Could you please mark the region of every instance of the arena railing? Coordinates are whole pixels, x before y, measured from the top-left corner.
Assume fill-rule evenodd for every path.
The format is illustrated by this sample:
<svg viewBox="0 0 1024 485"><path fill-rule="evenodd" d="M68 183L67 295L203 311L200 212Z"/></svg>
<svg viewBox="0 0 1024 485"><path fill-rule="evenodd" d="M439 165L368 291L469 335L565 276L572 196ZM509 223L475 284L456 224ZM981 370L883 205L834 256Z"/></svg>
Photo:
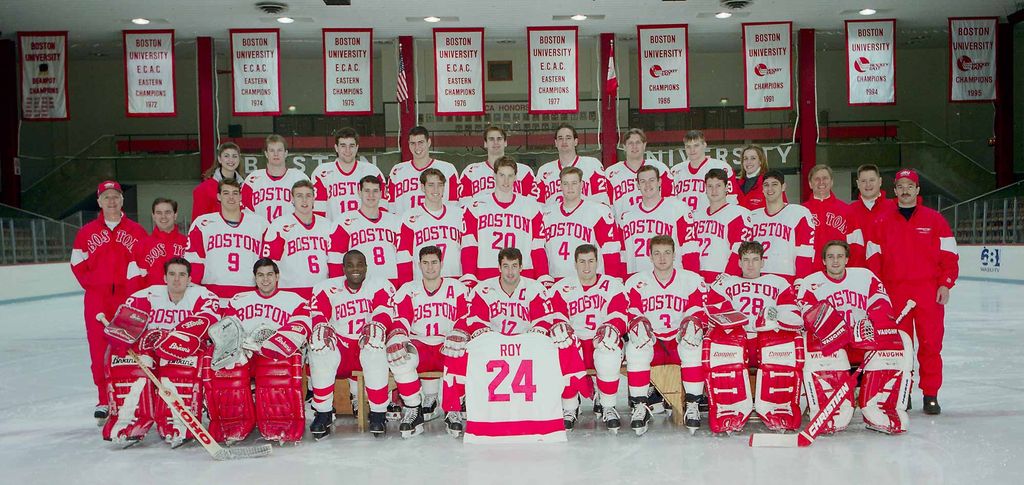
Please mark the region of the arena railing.
<svg viewBox="0 0 1024 485"><path fill-rule="evenodd" d="M79 226L6 205L0 203L0 264L4 265L69 261L73 245Z"/></svg>
<svg viewBox="0 0 1024 485"><path fill-rule="evenodd" d="M1017 244L1024 243L1024 196L1019 195L1005 196L1009 193L1020 192L1024 187L1024 181L1020 181L1002 188L991 191L968 200L939 209L946 218L959 244Z"/></svg>

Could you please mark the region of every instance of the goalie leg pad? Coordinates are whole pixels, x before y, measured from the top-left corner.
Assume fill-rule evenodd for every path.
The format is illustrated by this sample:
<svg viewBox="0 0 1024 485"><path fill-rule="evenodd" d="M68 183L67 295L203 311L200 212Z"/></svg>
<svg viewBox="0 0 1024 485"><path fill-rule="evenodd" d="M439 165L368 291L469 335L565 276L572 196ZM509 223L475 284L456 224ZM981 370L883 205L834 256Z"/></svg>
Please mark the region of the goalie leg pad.
<svg viewBox="0 0 1024 485"><path fill-rule="evenodd" d="M901 341L898 349L886 350L877 350L864 369L859 401L864 421L868 428L888 434L898 434L907 431L909 422L906 407L911 394L913 358L911 338L904 331L898 331Z"/></svg>
<svg viewBox="0 0 1024 485"><path fill-rule="evenodd" d="M602 345L595 346L592 340L582 341L584 355L591 355L594 368L596 372L597 387L600 394L600 401L603 406L610 406L614 407L619 386L621 365L624 353L618 348L612 350Z"/></svg>
<svg viewBox="0 0 1024 485"><path fill-rule="evenodd" d="M422 403L421 394L422 389L418 373L418 369L420 366L420 354L419 347L425 344L414 340L410 342L408 356L401 361L395 364L389 363L389 367L396 383L398 391L405 406L412 407L418 406Z"/></svg>
<svg viewBox="0 0 1024 485"><path fill-rule="evenodd" d="M728 328L717 326L710 330L702 345L702 365L706 375L705 380L708 392L709 416L709 427L713 433L729 433L742 430L751 412L753 405L746 364L746 331L741 327Z"/></svg>
<svg viewBox="0 0 1024 485"><path fill-rule="evenodd" d="M202 421L202 406L203 400L200 373L200 356L191 356L186 358L170 361L161 358L156 374L164 387L179 397L184 405L193 415ZM194 438L185 424L175 417L164 401L157 396L154 389L153 400L158 431L165 441L169 441Z"/></svg>
<svg viewBox="0 0 1024 485"><path fill-rule="evenodd" d="M272 441L297 442L301 440L305 425L304 404L304 390L302 386L302 355L294 355L284 359L270 359L259 356L252 357L252 365L256 386L255 397L257 425L261 435L266 439Z"/></svg>
<svg viewBox="0 0 1024 485"><path fill-rule="evenodd" d="M255 413L251 388L251 378L249 365L237 365L231 368L214 371L210 366L211 356L208 352L203 358L203 391L206 397L206 406L210 419L209 430L215 441L240 441L245 439L255 426Z"/></svg>
<svg viewBox="0 0 1024 485"><path fill-rule="evenodd" d="M627 371L628 393L630 397L646 397L650 383L650 370L654 356L654 347L650 345L637 346L632 339L624 345L625 362Z"/></svg>
<svg viewBox="0 0 1024 485"><path fill-rule="evenodd" d="M844 349L840 349L829 355L823 354L821 346L813 336L805 335L804 387L809 409L808 414L813 417L818 411L829 399L836 389L842 385L850 376L849 371L850 367L848 358ZM840 405L832 417L821 428L821 434L829 434L844 430L851 420L853 412L853 405L852 392Z"/></svg>
<svg viewBox="0 0 1024 485"><path fill-rule="evenodd" d="M344 352L354 353L363 373L363 378L370 410L374 412L386 412L390 400L388 390L388 371L387 352L382 348L378 348L368 345L360 349L356 346L352 346Z"/></svg>
<svg viewBox="0 0 1024 485"><path fill-rule="evenodd" d="M803 340L799 333L793 331L777 330L776 331L760 332L757 336L760 356L756 379L755 406L756 411L769 430L798 430L803 420L799 402L802 387L804 360Z"/></svg>
<svg viewBox="0 0 1024 485"><path fill-rule="evenodd" d="M142 439L154 423L154 414L153 397L155 396L152 384L133 358L120 352L111 352L108 369L107 382L110 415L102 430L103 439L109 440ZM150 357L147 364L152 367L153 363ZM147 356L142 356L145 362Z"/></svg>
<svg viewBox="0 0 1024 485"><path fill-rule="evenodd" d="M341 363L341 352L346 350L341 348L341 342L332 333L324 337L330 340L317 345L311 344L307 355L309 367L309 381L313 391L313 397L312 406L315 411L328 412L333 408L333 396L336 377L339 373L339 367ZM313 332L315 338L317 333Z"/></svg>

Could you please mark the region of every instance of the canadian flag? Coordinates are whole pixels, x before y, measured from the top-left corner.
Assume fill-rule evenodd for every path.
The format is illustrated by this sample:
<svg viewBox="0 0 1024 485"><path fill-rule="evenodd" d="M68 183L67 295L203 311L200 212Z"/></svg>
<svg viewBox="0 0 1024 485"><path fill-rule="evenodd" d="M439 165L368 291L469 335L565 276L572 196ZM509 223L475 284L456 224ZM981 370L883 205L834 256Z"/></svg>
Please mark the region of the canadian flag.
<svg viewBox="0 0 1024 485"><path fill-rule="evenodd" d="M614 97L617 96L618 83L617 79L617 75L614 63L614 41L612 41L612 46L610 50L608 61L608 67L606 77L605 90L607 95Z"/></svg>

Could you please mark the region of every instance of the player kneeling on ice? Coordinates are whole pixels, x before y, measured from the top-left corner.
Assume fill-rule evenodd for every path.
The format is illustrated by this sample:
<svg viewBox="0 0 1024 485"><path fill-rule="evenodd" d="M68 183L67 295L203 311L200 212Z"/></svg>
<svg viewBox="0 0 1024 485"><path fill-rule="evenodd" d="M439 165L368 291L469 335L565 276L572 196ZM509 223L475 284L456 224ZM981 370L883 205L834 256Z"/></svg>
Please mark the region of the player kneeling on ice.
<svg viewBox="0 0 1024 485"><path fill-rule="evenodd" d="M394 296L397 317L388 331L387 348L388 363L405 406L399 428L404 439L423 432L423 423L439 416L443 408L438 402L441 381L437 379L420 379L418 373L444 371L446 362L442 349L446 336L450 334L457 322L464 322L468 311L468 289L454 277L441 277L443 269L443 252L436 246L425 246L419 250L419 267L422 280L414 280L403 285ZM446 419L453 434L461 433L461 415ZM444 399L454 398L454 414L459 414L456 393L445 388Z"/></svg>
<svg viewBox="0 0 1024 485"><path fill-rule="evenodd" d="M850 367L849 354L856 351L868 351L865 355L858 402L867 428L889 434L904 433L908 428L907 404L912 383L913 354L910 336L896 328L891 303L883 285L876 275L864 268L847 268L850 252L848 244L839 240L826 243L822 255L826 269L797 281L792 290L798 304L805 308L804 319L807 327L804 381L810 415L814 415L830 396L849 376ZM822 429L823 434L845 430L853 415L853 393L840 404L837 411Z"/></svg>
<svg viewBox="0 0 1024 485"><path fill-rule="evenodd" d="M300 350L310 334L308 313L304 299L296 293L278 289L280 273L276 263L268 258L260 258L253 267L257 290L236 294L223 310L224 318L209 330L214 344L213 352L204 360L203 377L207 408L210 415L210 432L216 440L230 443L244 440L255 426L265 440L294 443L301 440L305 425L304 404L304 390L301 385L303 362ZM255 380L255 401L251 385Z"/></svg>
<svg viewBox="0 0 1024 485"><path fill-rule="evenodd" d="M334 413L332 406L335 378L351 378L354 371L362 371L369 405L369 430L376 438L386 433L386 413L388 405L388 357L385 349L387 329L393 327L392 319L394 287L383 277L367 278L367 264L365 255L357 250L349 250L343 258L344 276L329 279L316 285L308 305L312 326L308 355L313 396L312 406L316 414L310 426L311 435L318 440L326 436L333 425Z"/></svg>
<svg viewBox="0 0 1024 485"><path fill-rule="evenodd" d="M800 427L802 414L799 406L804 358L803 321L798 314L789 283L782 276L762 274L764 246L754 240L740 243L738 254L742 276L721 275L710 285L706 305L712 325L704 342L703 359L709 398L709 428L716 433L729 433L741 431L751 412L755 410L768 429L776 431L795 430ZM751 392L748 371L749 366L757 368L755 392Z"/></svg>
<svg viewBox="0 0 1024 485"><path fill-rule="evenodd" d="M685 392L685 424L692 434L701 426L699 402L704 390L704 378L701 358L703 338L707 324L704 303L706 288L703 278L691 271L676 268L677 260L675 240L666 234L651 237L647 245L654 270L637 272L625 282L625 287L629 289L629 323L627 327L628 343L624 346L630 402L633 407L631 426L638 435L645 434L651 415L647 400L647 392L650 385L650 370L653 365L680 364L682 385Z"/></svg>
<svg viewBox="0 0 1024 485"><path fill-rule="evenodd" d="M124 304L128 309L114 316L114 326L119 326L121 318L133 313L143 326L138 326L141 336L130 346L108 335L110 342L107 391L110 397L111 414L102 431L103 438L127 446L140 442L155 422L162 438L176 448L193 437L184 424L180 422L160 398L140 365L150 368L166 387L172 390L195 416L201 417L202 394L199 363L208 327L218 319L219 299L203 286L190 285L191 263L177 256L164 263L165 285L154 285L132 294ZM133 349L139 356L139 364L128 354Z"/></svg>
<svg viewBox="0 0 1024 485"><path fill-rule="evenodd" d="M595 401L594 410L609 431L617 433L620 427L620 416L615 408L620 376L620 368L623 356L621 335L625 333L626 324L627 300L625 288L619 278L598 273L599 261L599 249L592 244L580 244L574 251L576 274L559 280L551 289L553 308L570 322L571 328L581 345L585 368L595 368L599 395Z"/></svg>

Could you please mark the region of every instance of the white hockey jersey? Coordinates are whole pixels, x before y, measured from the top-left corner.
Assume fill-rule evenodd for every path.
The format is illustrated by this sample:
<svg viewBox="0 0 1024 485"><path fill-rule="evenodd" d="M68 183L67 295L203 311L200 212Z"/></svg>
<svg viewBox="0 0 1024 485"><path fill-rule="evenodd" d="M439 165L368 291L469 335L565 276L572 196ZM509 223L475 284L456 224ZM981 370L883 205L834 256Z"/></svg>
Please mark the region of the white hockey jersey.
<svg viewBox="0 0 1024 485"><path fill-rule="evenodd" d="M460 197L464 202L468 202L479 194L492 191L495 187L495 174L491 165L486 161L469 164L463 171L459 181ZM530 167L522 163L517 163L517 177L514 187L514 192L521 195L536 198L538 194L535 175Z"/></svg>
<svg viewBox="0 0 1024 485"><path fill-rule="evenodd" d="M296 293L280 289L268 296L262 295L258 290L243 292L238 294L229 300L223 311L224 317L233 316L240 320L245 335L250 335L259 328L269 328L275 330L289 323L300 323L306 330L306 335L309 334L310 324L306 300Z"/></svg>
<svg viewBox="0 0 1024 485"><path fill-rule="evenodd" d="M444 342L446 336L458 322L465 321L468 313L469 290L455 278L443 278L440 287L432 293L425 289L422 280L411 281L403 285L394 296L396 318L395 323L403 325L409 332L410 337L430 345L438 345Z"/></svg>
<svg viewBox="0 0 1024 485"><path fill-rule="evenodd" d="M517 335L528 331L536 325L546 329L550 327L555 316L547 292L542 284L532 279L522 277L516 289L507 294L500 286L500 277L494 277L480 282L474 290L470 305L470 312L467 322L470 330L474 331L482 326L486 326L505 335Z"/></svg>
<svg viewBox="0 0 1024 485"><path fill-rule="evenodd" d="M727 184L728 202L734 204L738 203L734 188L731 181L734 175L732 167L727 163L721 160L706 157L695 170L691 167L689 161L685 161L676 164L671 168L672 188L672 195L684 202L694 211L706 208L709 204L705 191L705 176L712 169L721 169L725 170L730 180Z"/></svg>
<svg viewBox="0 0 1024 485"><path fill-rule="evenodd" d="M606 169L606 173L611 189L611 196L615 213L618 216L637 205L642 198L637 182L637 172L628 167L625 161L619 161ZM659 171L662 183L662 196L666 198L672 196L672 183L670 171L664 163L654 159L650 159L643 162L643 166L649 165L656 167Z"/></svg>
<svg viewBox="0 0 1024 485"><path fill-rule="evenodd" d="M358 210L344 215L339 222L338 245L339 254L343 257L345 253L351 250L358 250L365 255L369 269L367 278L382 278L390 280L397 280L398 273L397 268L398 259L397 255L398 235L400 223L397 216L381 209L378 219L372 220ZM338 264L344 264L339 259Z"/></svg>
<svg viewBox="0 0 1024 485"><path fill-rule="evenodd" d="M356 340L361 336L363 327L371 320L390 328L393 323L393 303L394 287L385 280L367 278L357 290L350 288L344 277L330 278L314 287L312 299L308 303L308 310L313 328L320 323L330 323L334 328L337 336L351 341Z"/></svg>
<svg viewBox="0 0 1024 485"><path fill-rule="evenodd" d="M294 184L301 180L309 180L305 173L296 169L289 168L282 177L274 177L268 174L266 169L256 170L247 176L241 188L241 203L243 209L251 211L266 222L274 221L276 219L294 212L294 207L291 201L291 191Z"/></svg>
<svg viewBox="0 0 1024 485"><path fill-rule="evenodd" d="M659 339L666 340L674 337L678 331L684 318L694 316L705 322L704 306L707 290L703 279L697 274L689 271L676 269L666 283L659 281L652 271L645 271L634 275L626 281L625 285L628 289L630 320L643 315L651 322L652 329Z"/></svg>
<svg viewBox="0 0 1024 485"><path fill-rule="evenodd" d="M744 327L748 334L756 333L763 324L764 309L775 306L779 310L778 319L782 320L788 316L791 326L801 326L802 322L796 313L796 307L789 291L790 283L781 276L766 274L759 277L750 279L739 276L722 276L709 286L706 305L709 312L716 313L732 310L740 312L747 317L748 322Z"/></svg>
<svg viewBox="0 0 1024 485"><path fill-rule="evenodd" d="M420 187L420 182L419 178L423 171L429 168L439 169L445 177L446 187L448 194L446 201L459 201L459 187L457 170L451 163L444 161L431 159L429 163L421 169L416 168L411 160L402 162L395 165L390 172L388 179L388 194L387 198L394 213L398 215L402 215L411 209L422 204L424 195Z"/></svg>
<svg viewBox="0 0 1024 485"><path fill-rule="evenodd" d="M766 208L751 212L751 238L764 246L764 273L777 274L791 279L805 276L812 273L814 257L814 226L810 211L804 207L796 204L787 204L776 213L769 215Z"/></svg>
<svg viewBox="0 0 1024 485"><path fill-rule="evenodd" d="M537 199L541 204L554 203L560 203L562 199L559 173L567 166L574 166L583 170L582 189L582 197L588 197L595 201L611 206L611 188L603 167L600 161L593 157L585 156L577 156L573 163L563 166L559 158L544 164L537 170Z"/></svg>
<svg viewBox="0 0 1024 485"><path fill-rule="evenodd" d="M187 287L182 299L176 303L171 301L166 285L154 285L136 292L129 296L124 304L130 307L146 312L149 317L146 329L162 329L171 330L184 320L194 317L203 318L210 324L219 320L221 311L218 297L205 287L193 284Z"/></svg>
<svg viewBox="0 0 1024 485"><path fill-rule="evenodd" d="M678 199L664 198L652 208L643 207L642 202L619 216L618 224L622 234L624 247L623 253L626 275L653 270L650 254L649 239L658 235L670 235L676 243L676 253L681 268L696 271L699 266L697 243L689 232L693 223L692 215L688 207Z"/></svg>
<svg viewBox="0 0 1024 485"><path fill-rule="evenodd" d="M398 241L398 280L403 283L419 279L422 277L419 265L419 250L426 246L437 246L442 252L442 276L460 277L463 273L462 266L462 248L465 229L465 220L464 209L460 203L446 203L439 214L431 213L423 204L405 213L401 218Z"/></svg>
<svg viewBox="0 0 1024 485"><path fill-rule="evenodd" d="M700 266L700 272L740 275L738 250L741 243L745 241L751 240L749 211L739 205L727 203L712 214L709 207L694 212L693 231L699 248Z"/></svg>
<svg viewBox="0 0 1024 485"><path fill-rule="evenodd" d="M523 275L532 278L548 275L548 264L544 248L545 236L541 205L531 198L515 195L510 203L499 203L493 192L488 192L473 200L467 207L465 214L465 233L462 252L462 267L464 272L480 280L497 276L499 267L498 254L503 248L518 248L523 256Z"/></svg>
<svg viewBox="0 0 1024 485"><path fill-rule="evenodd" d="M848 324L853 324L869 316L870 313L886 316L892 313L891 303L884 286L878 277L867 268L847 268L845 276L837 280L833 279L824 271L819 271L797 281L794 285L797 300L809 306L821 301L827 301L838 313L842 314Z"/></svg>
<svg viewBox="0 0 1024 485"><path fill-rule="evenodd" d="M626 332L626 317L628 310L628 298L622 281L618 278L604 274L599 274L596 283L586 287L575 277L566 278L557 282L551 289L552 308L570 322L577 337L582 340L593 339L598 326L607 323L614 325L622 336Z"/></svg>
<svg viewBox="0 0 1024 485"><path fill-rule="evenodd" d="M243 211L238 225L234 226L225 221L220 213L211 213L197 217L190 229L185 257L192 265L192 281L200 284L251 288L255 286L255 280L253 274L253 265L262 255L262 238L266 228L266 224L263 219Z"/></svg>
<svg viewBox="0 0 1024 485"><path fill-rule="evenodd" d="M366 176L376 176L381 183L382 194L387 194L387 186L381 171L377 166L367 162L361 162L357 160L349 172L344 172L339 162L323 164L316 168L313 173L315 192L314 213L333 221L339 221L342 214L359 209L361 201L359 195L359 181Z"/></svg>
<svg viewBox="0 0 1024 485"><path fill-rule="evenodd" d="M342 272L341 264L344 253L340 250L341 238L340 227L323 217L314 215L312 225L306 226L293 214L273 221L263 237L263 255L277 261L280 271L279 287L283 289L305 289L300 294L307 297L313 286L331 277L340 276Z"/></svg>
<svg viewBox="0 0 1024 485"><path fill-rule="evenodd" d="M599 249L599 272L622 276L624 269L621 262L622 238L611 209L604 204L585 199L575 209L567 212L562 202L544 206L543 213L545 236L545 246L550 276L557 279L576 275L574 252L579 245L592 244Z"/></svg>

